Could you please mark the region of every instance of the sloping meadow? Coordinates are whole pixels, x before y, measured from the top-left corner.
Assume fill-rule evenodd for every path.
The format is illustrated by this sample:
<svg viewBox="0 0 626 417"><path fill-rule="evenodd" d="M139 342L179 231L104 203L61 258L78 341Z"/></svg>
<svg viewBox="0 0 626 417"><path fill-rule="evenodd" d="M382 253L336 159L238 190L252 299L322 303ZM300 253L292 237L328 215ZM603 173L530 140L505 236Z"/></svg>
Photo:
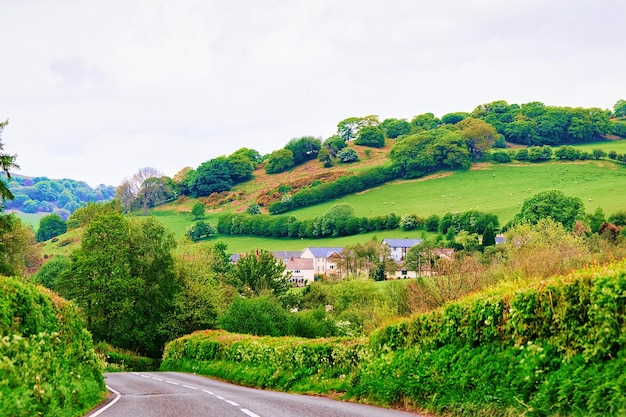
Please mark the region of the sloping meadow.
<svg viewBox="0 0 626 417"><path fill-rule="evenodd" d="M341 393L343 398L395 407L419 409L447 415L500 416L618 416L626 414L626 263L622 262L536 282L511 282L429 313L378 330L367 339L303 339L258 337L213 331L195 333L174 341L167 346L162 366L164 370L182 370L215 376L250 386L313 393Z"/></svg>
<svg viewBox="0 0 626 417"><path fill-rule="evenodd" d="M0 416L57 416L61 417L80 416L104 399L105 389L101 365L94 352L92 339L78 315L74 305L41 287L36 287L16 279L0 277Z"/></svg>

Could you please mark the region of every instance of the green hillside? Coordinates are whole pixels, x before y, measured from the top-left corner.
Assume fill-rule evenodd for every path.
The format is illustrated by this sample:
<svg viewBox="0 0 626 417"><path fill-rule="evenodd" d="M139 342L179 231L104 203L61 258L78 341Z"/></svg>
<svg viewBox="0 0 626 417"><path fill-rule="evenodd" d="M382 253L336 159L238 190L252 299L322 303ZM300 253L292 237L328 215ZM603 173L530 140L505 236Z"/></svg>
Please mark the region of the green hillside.
<svg viewBox="0 0 626 417"><path fill-rule="evenodd" d="M512 281L424 314L419 314L393 325L382 327L365 339L332 338L311 340L289 337L258 337L215 331L197 332L170 342L165 349L162 370L191 372L214 376L241 384L288 391L339 396L347 399L387 406L425 410L441 415L486 416L532 415L537 416L622 416L626 412L625 343L623 325L626 315L624 296L626 291L625 266L623 262L539 281L535 280Z"/></svg>

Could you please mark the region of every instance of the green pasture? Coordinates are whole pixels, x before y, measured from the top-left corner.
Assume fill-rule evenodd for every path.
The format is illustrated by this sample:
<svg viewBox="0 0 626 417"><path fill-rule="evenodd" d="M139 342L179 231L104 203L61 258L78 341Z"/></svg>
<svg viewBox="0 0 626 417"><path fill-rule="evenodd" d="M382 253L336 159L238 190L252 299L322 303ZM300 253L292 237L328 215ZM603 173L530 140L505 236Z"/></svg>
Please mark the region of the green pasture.
<svg viewBox="0 0 626 417"><path fill-rule="evenodd" d="M371 190L318 205L289 212L299 219L314 218L324 213L336 203L345 203L354 207L356 216L374 217L394 211L401 216L411 213L424 217L434 214L442 215L448 212L461 212L474 209L498 215L502 226L510 221L519 210L524 200L542 191L558 188L567 195L581 197L587 212L592 212L600 206L606 215L621 210L626 210L626 166L608 161L586 161L572 163L554 162L535 164L514 164L486 165L478 169L445 173L435 178L393 182ZM248 236L217 236L211 240L221 240L227 244L230 252L245 252L257 247L272 250L299 250L309 246L343 246L364 242L371 238L381 239L386 237L403 238L422 238L422 231L397 231L381 231L347 237L318 239L276 239ZM190 214L162 208L151 212L179 238L183 236L186 228L195 221ZM223 212L208 212L202 220L215 225Z"/></svg>
<svg viewBox="0 0 626 417"><path fill-rule="evenodd" d="M577 145L573 145L575 148L591 153L593 149L601 149L606 152L614 151L618 154L622 154L626 153L626 140L607 140ZM553 151L559 148L557 147L553 147Z"/></svg>
<svg viewBox="0 0 626 417"><path fill-rule="evenodd" d="M297 210L290 213L298 218L313 218L322 214L335 204L343 202L354 207L356 215L370 217L384 214L394 211L401 216L412 213L424 217L434 214L442 215L448 212L462 212L473 209L498 215L502 226L510 221L519 210L524 200L542 191L553 189L561 190L567 195L580 197L585 205L586 212L592 212L600 206L607 215L618 210L626 209L626 167L621 164L605 161L586 161L570 163L554 162L535 164L517 164L485 165L477 169L447 173L432 179L392 182L371 190L318 205Z"/></svg>

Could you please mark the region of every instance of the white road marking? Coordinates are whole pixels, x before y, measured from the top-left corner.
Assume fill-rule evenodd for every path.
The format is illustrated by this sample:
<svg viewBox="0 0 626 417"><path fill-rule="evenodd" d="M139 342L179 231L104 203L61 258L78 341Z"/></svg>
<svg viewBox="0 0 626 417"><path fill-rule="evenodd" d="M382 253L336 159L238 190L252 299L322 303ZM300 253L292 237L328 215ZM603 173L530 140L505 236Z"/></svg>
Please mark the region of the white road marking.
<svg viewBox="0 0 626 417"><path fill-rule="evenodd" d="M201 391L211 395L216 395L212 392L207 390L203 390Z"/></svg>
<svg viewBox="0 0 626 417"><path fill-rule="evenodd" d="M181 385L184 387L190 389L196 390L199 388L193 387L195 386Z"/></svg>
<svg viewBox="0 0 626 417"><path fill-rule="evenodd" d="M260 417L260 416L251 411L244 408L239 410L250 417Z"/></svg>
<svg viewBox="0 0 626 417"><path fill-rule="evenodd" d="M237 406L236 407L240 406L239 404L231 400L225 400L225 402L233 406Z"/></svg>
<svg viewBox="0 0 626 417"><path fill-rule="evenodd" d="M162 382L164 380L159 378L153 377L152 377L152 379L158 381Z"/></svg>
<svg viewBox="0 0 626 417"><path fill-rule="evenodd" d="M113 389L107 385L106 388L110 391L116 395L116 397L108 404L94 413L89 417L96 417L98 416L109 408L113 406L121 397L121 393Z"/></svg>
<svg viewBox="0 0 626 417"><path fill-rule="evenodd" d="M221 400L225 400L226 399L220 396L217 396L215 397Z"/></svg>
<svg viewBox="0 0 626 417"><path fill-rule="evenodd" d="M150 377L146 375L139 375L143 378L149 379Z"/></svg>
<svg viewBox="0 0 626 417"><path fill-rule="evenodd" d="M167 380L164 382L175 385L180 385L179 383L172 381Z"/></svg>

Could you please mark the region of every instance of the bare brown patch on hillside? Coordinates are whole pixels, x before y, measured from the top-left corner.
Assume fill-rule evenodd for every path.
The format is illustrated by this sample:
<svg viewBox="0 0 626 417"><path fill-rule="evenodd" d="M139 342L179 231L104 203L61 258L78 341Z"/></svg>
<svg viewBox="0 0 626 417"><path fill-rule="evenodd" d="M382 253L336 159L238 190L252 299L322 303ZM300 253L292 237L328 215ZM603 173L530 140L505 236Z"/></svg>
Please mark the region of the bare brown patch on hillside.
<svg viewBox="0 0 626 417"><path fill-rule="evenodd" d="M471 168L470 166L470 171L483 170L488 170L492 168L493 164L491 163L485 162L481 162L483 163L478 163L472 164Z"/></svg>

